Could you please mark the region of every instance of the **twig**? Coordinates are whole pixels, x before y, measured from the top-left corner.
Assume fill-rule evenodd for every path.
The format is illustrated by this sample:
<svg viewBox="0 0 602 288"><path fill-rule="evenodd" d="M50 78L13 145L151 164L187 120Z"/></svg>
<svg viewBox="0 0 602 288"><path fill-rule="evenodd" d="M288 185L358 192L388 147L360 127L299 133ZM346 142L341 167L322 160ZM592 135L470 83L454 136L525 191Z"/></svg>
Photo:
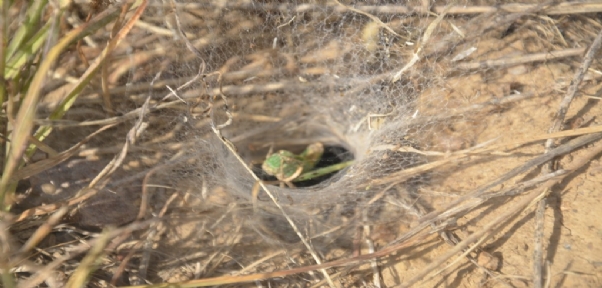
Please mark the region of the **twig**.
<svg viewBox="0 0 602 288"><path fill-rule="evenodd" d="M146 275L150 260L150 253L155 240L159 233L159 227L162 222L158 222L150 226L149 232L144 242L143 251L143 255L140 261L138 272L138 279L143 282L146 278ZM137 217L137 221L141 221L146 215L146 211L148 203L148 180L154 173L160 169L163 169L172 163L166 163L168 164L155 166L144 178L143 183L140 209ZM165 214L169 206L178 195L179 194L174 192L166 202L156 218L161 219ZM173 162L179 158L184 153L179 153L174 156L170 162Z"/></svg>
<svg viewBox="0 0 602 288"><path fill-rule="evenodd" d="M494 273L487 268L479 264L475 258L468 254L479 247L478 246L481 242L485 241L487 236L481 238L481 240L470 249L465 249L462 256L467 258L470 262L493 279L498 280L503 286L510 287L507 283L496 278ZM438 232L439 235L445 242L453 247L457 245L460 241L454 234L441 228L446 226L445 221L438 226L433 223L431 225L432 232ZM402 198L400 202L404 208L408 210L418 218L422 218L427 212L427 208L414 199L413 203L401 203L407 200ZM542 182L541 180L537 182L533 181L526 181L515 185L512 190L519 190L520 193L530 185L532 186ZM452 265L451 263L445 268L440 270L434 275L438 274ZM386 191L394 185L390 185L382 191ZM454 263L461 260L463 257L458 257ZM545 180L549 180L549 176L543 179ZM483 202L487 199L482 198ZM449 218L448 221L455 218Z"/></svg>
<svg viewBox="0 0 602 288"><path fill-rule="evenodd" d="M574 78L571 82L566 95L563 99L561 103L553 124L548 133L553 133L559 131L561 127L564 120L566 114L569 108L570 104L575 96L578 89L589 67L593 61L595 54L600 47L602 43L602 30L600 30L594 41L588 50L584 57L584 60L581 66L576 73ZM546 144L547 147L552 147L552 140L549 140Z"/></svg>
<svg viewBox="0 0 602 288"><path fill-rule="evenodd" d="M529 204L540 196L541 192L534 190L518 203L514 204L511 209L507 210L495 219L487 224L480 230L472 234L452 248L445 254L435 260L411 279L407 282L403 284L403 287L409 287L416 283L429 273L442 265L447 260L463 250L469 245L480 238L488 232L494 230L501 223L527 208Z"/></svg>
<svg viewBox="0 0 602 288"><path fill-rule="evenodd" d="M422 218L422 222L396 239L391 243L398 243L410 238L437 221L443 221L468 209L459 205L466 201L479 201L478 198L486 194L488 190L500 184L513 177L525 172L534 167L544 163L559 155L565 154L577 148L598 140L602 137L602 133L588 135L582 136L558 147L547 153L537 157L520 166L518 166L491 183L478 188L443 207L438 210L443 212L439 212L435 211L427 214Z"/></svg>
<svg viewBox="0 0 602 288"><path fill-rule="evenodd" d="M148 192L149 182L157 171L163 170L177 163L181 162L184 154L185 154L183 150L176 152L176 155L172 156L170 160L162 165L158 165L154 167L144 176L142 184L142 191L141 195L140 206L138 214L136 218L138 220L142 220L147 215L148 201L150 197Z"/></svg>
<svg viewBox="0 0 602 288"><path fill-rule="evenodd" d="M232 153L243 166L266 193L270 198L288 222L291 227L303 243L310 253L318 265L322 264L320 258L300 231L297 226L290 217L284 210L273 194L262 181L245 163L244 159L238 154L234 145L222 135L220 129L227 126L232 120L230 117L227 122L219 125L215 125L213 115L211 117L211 128L218 138ZM336 287L325 269L320 269L320 270L329 283L330 287ZM221 96L225 99L225 94Z"/></svg>
<svg viewBox="0 0 602 288"><path fill-rule="evenodd" d="M397 251L411 247L413 245L424 242L429 233L417 233L415 239L406 242L393 245L382 249L370 254L361 255L354 257L336 260L320 264L308 266L304 266L292 269L273 272L251 274L239 276L224 276L186 281L176 284L185 287L202 287L238 283L254 281L296 274L333 267L343 267L360 264L372 259L389 256ZM164 288L173 287L176 283L166 283L162 284L147 285L135 286L128 286L128 288Z"/></svg>
<svg viewBox="0 0 602 288"><path fill-rule="evenodd" d="M417 62L421 59L422 55L421 56L422 52L435 29L435 28L443 19L447 14L448 10L452 7L447 5L444 10L437 16L437 18L430 23L425 31L422 36L420 42L418 46L414 52L410 61L396 73L392 77L391 81L392 83L396 82L401 79L401 75L410 68Z"/></svg>
<svg viewBox="0 0 602 288"><path fill-rule="evenodd" d="M24 281L19 283L19 287L24 288L37 287L39 283L47 279L48 275L66 261L71 259L87 251L98 242L99 238L96 238L91 240L70 248L69 253L68 253L57 258L44 266L34 274ZM106 236L111 239L124 234L131 234L133 231L140 230L155 222L156 222L155 218L142 222L135 222L124 227L112 230Z"/></svg>
<svg viewBox="0 0 602 288"><path fill-rule="evenodd" d="M372 284L374 288L378 288L382 287L380 280L380 274L378 264L376 259L371 259L370 263L373 279ZM371 227L367 224L363 224L363 236L365 240L368 250L367 252L371 254L375 252L374 244L371 238ZM368 223L368 209L364 209L361 213L362 213L362 223Z"/></svg>
<svg viewBox="0 0 602 288"><path fill-rule="evenodd" d="M552 51L540 53L529 54L516 57L506 57L498 59L475 62L463 63L459 63L454 66L455 69L465 70L482 69L498 67L502 66L505 67L533 62L546 61L563 58L581 55L585 52L586 48L572 48L556 51Z"/></svg>
<svg viewBox="0 0 602 288"><path fill-rule="evenodd" d="M335 2L340 6L345 8L346 9L363 15L366 16L383 28L390 32L392 34L407 41L409 41L409 39L400 35L397 33L391 28L380 20L380 19L373 15L368 12L362 11L352 7L347 6L343 4L337 0L332 0Z"/></svg>
<svg viewBox="0 0 602 288"><path fill-rule="evenodd" d="M75 145L68 149L52 157L29 164L25 167L14 173L13 178L14 181L20 180L42 172L56 166L65 161L77 153L83 145L90 141L94 137L98 135L102 132L117 125L115 124L112 124L102 127L91 134L87 136Z"/></svg>
<svg viewBox="0 0 602 288"><path fill-rule="evenodd" d="M194 280L178 283L179 285L212 286L218 283L222 284L235 283L239 283L275 277L280 277L329 267L354 265L372 259L390 255L396 251L409 247L419 241L424 241L422 237L429 233L419 233L431 223L430 222L423 226L412 229L416 233L407 233L402 236L404 243L395 244L373 253L350 258L337 260L319 265L299 267L294 269L277 272L254 274L242 276L229 276L203 279L201 280ZM597 145L600 150L592 149L587 154L580 158L566 168L569 170L574 171L587 163L593 156L598 154L602 149L602 145ZM590 143L600 138L602 134L596 135L588 135L581 138L563 149L572 149ZM151 287L167 287L174 284L163 284L148 286L136 286L136 288ZM404 242L414 236L416 237L413 241ZM469 239L465 239L462 243L469 243ZM543 185L551 185L554 183L547 183ZM530 195L535 194L539 194L534 191ZM451 257L455 254L450 254Z"/></svg>
<svg viewBox="0 0 602 288"><path fill-rule="evenodd" d="M562 124L572 101L575 96L579 86L583 79L585 74L592 62L597 51L602 43L602 30L600 30L584 57L581 67L577 70L564 98L561 102L553 124L548 133L554 133L561 130ZM538 204L535 217L535 239L533 259L534 279L533 287L537 288L541 288L543 284L542 274L543 248L543 229L546 204L546 198L550 192L548 188L544 193L544 197ZM542 170L542 174L549 174L553 169L553 163L547 163ZM548 139L545 144L546 152L554 147L554 143L553 139Z"/></svg>
<svg viewBox="0 0 602 288"><path fill-rule="evenodd" d="M26 259L26 253L35 247L52 231L52 228L58 224L62 218L68 211L67 207L63 205L63 207L59 209L52 215L40 226L36 230L21 247L16 257L12 258L22 259ZM11 261L15 261L14 259Z"/></svg>
<svg viewBox="0 0 602 288"><path fill-rule="evenodd" d="M338 6L330 6L306 4L300 5L268 4L260 4L253 2L246 4L238 4L242 2L226 2L226 4L220 4L220 8L252 10L269 11L278 11L288 13L301 13L319 10L321 11L328 10L341 13L348 9ZM514 3L510 4L491 6L467 6L461 5L455 6L451 6L448 14L471 14L494 13L520 13L538 6L538 4L520 4ZM383 5L381 6L355 6L356 9L367 13L389 15L428 14L431 12L440 13L445 10L445 6L435 6L428 10L423 6ZM542 9L541 13L549 15L559 15L602 12L602 4L593 0L592 2L565 2ZM213 6L212 4L190 3L178 4L181 9L202 9Z"/></svg>
<svg viewBox="0 0 602 288"><path fill-rule="evenodd" d="M574 159L570 164L566 165L566 170L572 171L576 171L588 163L602 152L602 143L598 142L595 146L592 147L582 155ZM549 287L551 279L550 278L550 267L546 267L547 269L547 274L544 288L545 287ZM539 278L535 278L534 282L540 281L539 285L543 285L543 280L540 275ZM543 200L538 203L538 210L535 212L538 213L541 206L541 202L545 202ZM537 273L542 273L541 267L540 269L534 271L537 277ZM545 262L549 264L549 260ZM543 259L541 257L536 259ZM538 242L541 244L541 241ZM545 209L545 203L544 206Z"/></svg>
<svg viewBox="0 0 602 288"><path fill-rule="evenodd" d="M307 241L296 225L287 213L286 213L273 194L267 187L259 177L255 175L253 171L246 165L244 159L241 158L239 154L238 154L234 145L222 135L220 129L227 126L231 123L232 119L230 118L226 123L218 125L214 125L213 117L211 117L211 127L213 131L220 140L232 153L236 158L245 168L254 179L266 193L271 199L276 206L288 222L291 227L292 228L308 250L318 265L322 263L318 255ZM328 274L325 269L320 269L320 270L329 283L330 287L336 287L330 278ZM225 98L225 95L222 94L222 97Z"/></svg>
<svg viewBox="0 0 602 288"><path fill-rule="evenodd" d="M219 91L218 95L223 99L225 111L228 118L223 124L216 124L214 120L214 113L215 109L211 109L210 114L210 124L212 130L218 138L232 153L248 172L267 194L288 222L313 257L317 264L322 264L320 258L300 231L297 226L290 217L284 210L275 197L261 180L246 164L246 163L237 152L235 146L221 134L221 130L231 124L233 117L228 106L227 97L223 92L222 81L220 72L213 72L218 75ZM187 46L204 64L205 62L201 54L184 35L180 23L178 13L177 13L174 0L170 1L176 20L177 27ZM336 287L325 269L319 269L332 288ZM213 104L214 97L210 97L211 104Z"/></svg>
<svg viewBox="0 0 602 288"><path fill-rule="evenodd" d="M123 147L119 154L115 156L95 178L90 181L87 188L95 188L99 189L106 183L100 183L106 181L120 166L127 155L129 147L135 144L136 140L140 135L141 129L144 129L145 125L143 125L144 117L148 111L150 101L150 97L147 98L141 109L138 114L138 118L133 127L129 130ZM78 194L78 196L82 194Z"/></svg>
<svg viewBox="0 0 602 288"><path fill-rule="evenodd" d="M437 259L407 283L404 283L405 286L410 286L418 281L451 257L462 250L462 248L469 245L473 242L477 240L487 232L496 229L503 221L515 216L518 212L523 211L534 205L546 195L542 191L534 190L518 203L512 204L512 209L505 212L497 218L484 226L484 228L472 234L443 256ZM588 163L597 155L602 151L602 143L597 143L596 147L588 150L584 155L576 157L575 161L566 167L566 171L577 171L582 167ZM588 137L590 140L595 141L601 139L602 133L580 137L583 138ZM550 187L556 183L556 181L547 181L543 186ZM568 177L571 174L565 174L564 177ZM591 141L583 141L584 142L591 143Z"/></svg>

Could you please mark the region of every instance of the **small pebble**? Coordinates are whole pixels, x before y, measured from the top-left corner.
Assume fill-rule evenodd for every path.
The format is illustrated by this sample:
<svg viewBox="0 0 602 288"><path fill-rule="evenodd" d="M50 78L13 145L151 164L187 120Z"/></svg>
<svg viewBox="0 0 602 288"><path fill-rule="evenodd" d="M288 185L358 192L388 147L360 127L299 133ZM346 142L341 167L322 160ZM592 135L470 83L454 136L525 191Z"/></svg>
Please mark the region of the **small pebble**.
<svg viewBox="0 0 602 288"><path fill-rule="evenodd" d="M483 252L480 252L477 259L477 263L485 268L490 270L495 271L500 268L500 259L486 252L482 251Z"/></svg>

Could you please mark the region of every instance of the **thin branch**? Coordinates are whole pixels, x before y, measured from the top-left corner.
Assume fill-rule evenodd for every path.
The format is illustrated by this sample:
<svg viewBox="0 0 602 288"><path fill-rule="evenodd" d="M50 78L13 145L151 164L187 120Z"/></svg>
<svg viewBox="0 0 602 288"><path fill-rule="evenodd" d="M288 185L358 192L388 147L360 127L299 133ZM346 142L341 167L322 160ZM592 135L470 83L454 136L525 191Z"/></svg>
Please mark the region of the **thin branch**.
<svg viewBox="0 0 602 288"><path fill-rule="evenodd" d="M223 101L225 110L228 120L221 124L216 124L214 119L214 113L215 109L210 109L210 122L211 128L220 141L226 146L243 166L266 193L268 195L306 247L314 259L318 264L323 264L318 255L290 217L284 210L275 197L266 186L251 169L237 152L236 147L227 139L221 134L221 130L232 123L233 117L228 106L227 98L223 91L223 87L222 74L219 72L215 72L208 75L218 74L219 92L218 94ZM205 62L200 53L185 36L181 28L179 17L175 5L175 1L173 0L169 3L171 3L176 20L178 30L190 51L194 53L202 62L203 69L198 74L202 74L205 66ZM328 282L329 286L333 288L336 287L325 269L320 269L320 271ZM211 104L213 105L214 97L210 97Z"/></svg>
<svg viewBox="0 0 602 288"><path fill-rule="evenodd" d="M584 57L581 67L577 70L564 98L561 102L553 124L548 132L553 133L558 132L561 128L570 105L573 100L586 72L593 61L595 55L602 43L602 30L600 30ZM533 259L534 279L533 287L537 288L541 288L543 284L542 274L543 248L543 236L544 216L546 205L546 198L551 191L547 188L544 192L544 198L539 201L535 216L535 239ZM546 175L554 169L551 161L544 166L541 173ZM554 139L548 139L545 144L546 152L554 147Z"/></svg>
<svg viewBox="0 0 602 288"><path fill-rule="evenodd" d="M569 49L529 54L516 57L504 57L499 59L487 60L475 62L463 63L459 63L454 66L455 69L464 70L485 69L499 67L504 67L535 62L546 61L582 55L586 49L584 48L571 48Z"/></svg>
<svg viewBox="0 0 602 288"><path fill-rule="evenodd" d="M259 4L255 2L246 2L242 4L232 1L218 4L221 9L234 9L268 11L278 11L288 13L300 13L309 12L317 10L324 11L331 11L340 13L347 12L346 8L335 5L328 6L307 4L299 5L273 4ZM356 10L372 14L393 15L407 15L411 14L430 15L430 12L441 13L445 10L445 6L435 6L430 8L421 6L386 5L378 6L353 6ZM467 6L463 5L451 6L448 14L456 15L461 14L510 13L520 13L530 9L537 8L539 4L514 4L510 4L491 6ZM602 12L602 4L593 0L592 2L569 2L561 3L541 9L540 13L550 15L559 15ZM182 9L204 9L210 7L216 7L213 3L183 3L177 5Z"/></svg>

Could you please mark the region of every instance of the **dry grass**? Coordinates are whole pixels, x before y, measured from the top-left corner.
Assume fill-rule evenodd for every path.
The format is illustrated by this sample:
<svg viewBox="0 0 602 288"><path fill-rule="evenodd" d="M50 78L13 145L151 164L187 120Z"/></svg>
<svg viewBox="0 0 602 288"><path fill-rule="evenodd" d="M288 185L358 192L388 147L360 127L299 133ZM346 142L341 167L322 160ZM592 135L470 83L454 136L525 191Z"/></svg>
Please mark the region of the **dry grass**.
<svg viewBox="0 0 602 288"><path fill-rule="evenodd" d="M166 287L175 282L181 287L228 285L255 285L320 287L461 286L547 287L566 283L595 286L598 280L588 280L600 270L580 271L548 266L544 262L573 263L554 254L560 237L543 231L544 223L558 226L562 221L545 213L546 207L561 215L548 198L565 198L574 180L600 176L595 165L602 152L602 130L597 118L601 64L596 61L602 35L599 3L525 4L508 3L429 6L429 1L398 5L354 5L338 0L328 5L225 2L192 3L129 1L119 4L96 1L89 4L12 1L1 2L1 38L9 40L0 49L2 119L2 177L0 181L0 267L3 287L103 287L107 286ZM343 188L372 191L363 195L284 194L256 177L249 161L271 144L298 146L317 141L335 145L345 130L332 129L302 138L272 137L273 131L300 130L305 108L318 114L321 99L345 99L376 86L393 89L397 84L414 89L408 100L421 114L415 117L374 111L344 129L371 133L398 120L408 134L371 146L364 156L369 166L352 167L347 174L362 173ZM402 196L401 187L423 175L430 175L414 198ZM529 246L529 261L512 262L517 252L506 241ZM409 167L394 162L399 153L429 159ZM522 223L529 221L536 209L537 227L528 231L529 237L518 236ZM536 73L553 70L555 84ZM265 215L285 217L283 228ZM337 204L352 206L352 213L339 212ZM248 189L248 197L229 190L234 188ZM361 44L374 40L379 49ZM505 123L522 123L505 131ZM555 115L550 122L541 117L546 113ZM386 162L396 169L374 167ZM250 194L255 194L261 201L251 203ZM563 95L562 104L549 95ZM382 45L379 34L390 37ZM312 225L328 227L313 232ZM483 276L479 283L470 277Z"/></svg>

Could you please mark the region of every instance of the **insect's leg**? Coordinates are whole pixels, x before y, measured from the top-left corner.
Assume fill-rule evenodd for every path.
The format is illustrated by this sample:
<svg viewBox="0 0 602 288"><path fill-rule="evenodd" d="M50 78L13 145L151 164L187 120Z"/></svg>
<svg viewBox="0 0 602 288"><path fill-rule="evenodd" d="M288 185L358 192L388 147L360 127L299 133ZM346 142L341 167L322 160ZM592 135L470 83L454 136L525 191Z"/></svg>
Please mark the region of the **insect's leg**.
<svg viewBox="0 0 602 288"><path fill-rule="evenodd" d="M282 180L280 181L289 182L293 180L298 177L302 173L303 169L302 165L301 167L300 165L295 172L295 173L291 175L291 176L284 179L280 179Z"/></svg>
<svg viewBox="0 0 602 288"><path fill-rule="evenodd" d="M285 184L290 188L296 188L292 182L288 181L286 182L281 182Z"/></svg>
<svg viewBox="0 0 602 288"><path fill-rule="evenodd" d="M272 155L273 151L274 144L272 143L271 142L270 147L267 154L265 158L267 159L268 157Z"/></svg>

